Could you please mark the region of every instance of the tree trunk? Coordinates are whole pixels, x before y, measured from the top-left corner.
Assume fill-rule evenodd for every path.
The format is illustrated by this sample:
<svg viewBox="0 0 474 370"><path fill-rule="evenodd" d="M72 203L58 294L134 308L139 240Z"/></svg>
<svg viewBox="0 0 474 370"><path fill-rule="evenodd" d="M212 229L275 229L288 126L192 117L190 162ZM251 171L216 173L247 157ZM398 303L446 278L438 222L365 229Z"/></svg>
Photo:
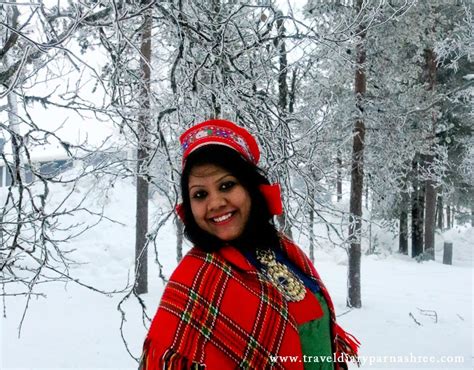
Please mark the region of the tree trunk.
<svg viewBox="0 0 474 370"><path fill-rule="evenodd" d="M354 128L351 172L350 216L349 221L349 240L350 244L348 254L349 260L348 283L348 291L347 306L358 308L362 307L361 298L360 269L361 265L361 230L362 208L363 180L364 175L363 170L365 127L363 116L364 109L363 104L364 98L366 91L366 79L365 66L366 56L365 43L366 31L362 23L357 30L358 38L356 42L356 61L355 84L356 107L359 113L359 117L356 120ZM357 0L357 9L359 14L362 8L363 0Z"/></svg>
<svg viewBox="0 0 474 370"><path fill-rule="evenodd" d="M416 155L413 161L413 174L412 211L412 251L411 255L413 258L419 255L423 252L423 232L424 216L424 186L421 185L418 179L419 173L419 155Z"/></svg>
<svg viewBox="0 0 474 370"><path fill-rule="evenodd" d="M315 242L314 227L314 193L313 190L309 196L309 224L310 222L309 229L309 255L310 259L314 264L314 246Z"/></svg>
<svg viewBox="0 0 474 370"><path fill-rule="evenodd" d="M8 130L10 131L12 147L13 161L12 171L13 175L11 179L12 184L22 185L24 177L24 168L26 160L24 155L25 151L24 148L26 143L23 142L24 139L21 134L20 129L20 122L18 112L18 101L17 96L14 91L7 94L7 102ZM18 10L16 6L13 6L14 11L12 18L12 23L14 27L17 27ZM12 61L9 53L4 56L4 64L6 67L14 63ZM10 173L7 169L6 174Z"/></svg>
<svg viewBox="0 0 474 370"><path fill-rule="evenodd" d="M374 254L375 250L375 243L372 242L372 209L371 209L369 214L368 229L369 236L368 239L369 243L368 250L366 254L369 255Z"/></svg>
<svg viewBox="0 0 474 370"><path fill-rule="evenodd" d="M471 226L474 227L474 204L472 204L471 207Z"/></svg>
<svg viewBox="0 0 474 370"><path fill-rule="evenodd" d="M449 204L448 204L446 208L446 217L447 225L447 229L451 229L451 208Z"/></svg>
<svg viewBox="0 0 474 370"><path fill-rule="evenodd" d="M17 97L14 91L7 94L8 118L8 130L11 137L11 146L13 163L8 163L4 158L5 175L6 179L5 184L6 186L10 185L15 186L18 190L18 198L15 203L18 210L22 210L23 206L24 173L23 168L25 161L23 157L24 149L24 145L23 138L20 132L18 113L18 104ZM24 229L22 222L17 222L16 225L15 236L11 246L14 249L18 247L18 239L21 234L21 230ZM0 227L0 237L3 241L4 237L4 231L2 227ZM3 216L4 212L2 210L1 214L0 225L3 224ZM8 53L5 57L7 64L9 61L9 56ZM2 270L5 265L2 259ZM7 179L10 177L11 184ZM16 26L16 17L14 23ZM2 249L4 245L2 241Z"/></svg>
<svg viewBox="0 0 474 370"><path fill-rule="evenodd" d="M287 112L288 98L289 88L288 90L287 75L288 67L287 54L285 40L285 28L283 15L281 11L277 11L276 18L277 18L276 23L278 36L275 40L275 45L278 49L279 62L278 85L279 101L278 101L280 125L286 126ZM285 212L283 214L277 217L281 230L292 240L292 233L290 223L289 225ZM281 145L286 155L287 150L286 145L283 141Z"/></svg>
<svg viewBox="0 0 474 370"><path fill-rule="evenodd" d="M177 253L177 262L179 263L181 260L183 256L182 245L183 247L184 223L177 217L175 218L177 241L177 245L176 249Z"/></svg>
<svg viewBox="0 0 474 370"><path fill-rule="evenodd" d="M336 162L337 169L336 170L336 186L337 198L337 202L340 202L342 199L342 164L341 153L339 149L338 149L337 153Z"/></svg>
<svg viewBox="0 0 474 370"><path fill-rule="evenodd" d="M408 204L408 196L406 192L402 192L402 198L400 207L399 228L399 253L401 254L408 255L408 214L407 210Z"/></svg>
<svg viewBox="0 0 474 370"><path fill-rule="evenodd" d="M435 225L436 221L435 216L437 191L434 185L434 181L430 179L426 180L425 207L425 218L424 222L425 230L425 251L430 255L433 260L435 259L435 253L434 249L435 245ZM429 167L432 166L433 160L433 155L428 155L425 160L425 164Z"/></svg>
<svg viewBox="0 0 474 370"><path fill-rule="evenodd" d="M212 23L211 28L213 32L213 40L216 42L221 39L221 20L222 22L221 13L221 0L212 0ZM221 104L218 98L214 92L211 92L211 118L216 119L220 118L222 113L222 109ZM225 72L223 69L222 59L220 57L214 56L214 63L216 63L223 77L225 76ZM219 82L217 77L213 73L210 80L210 86L216 86ZM225 86L225 77L223 82ZM213 46L217 48L217 45Z"/></svg>
<svg viewBox="0 0 474 370"><path fill-rule="evenodd" d="M148 242L147 238L148 228L148 192L149 184L148 179L149 175L148 172L149 146L148 129L150 117L150 82L151 40L152 18L151 7L144 12L144 21L141 38L141 48L140 67L142 78L141 92L139 97L140 109L140 113L138 119L138 140L137 159L136 212L136 232L135 255L136 267L135 269L136 277L134 289L136 294L148 293ZM148 4L149 0L143 0L143 5Z"/></svg>
<svg viewBox="0 0 474 370"><path fill-rule="evenodd" d="M435 260L435 231L436 217L435 219L436 204L437 190L435 186L433 164L434 166L434 154L432 152L425 156L424 155L425 169L429 176L430 177L426 180L425 209L425 251L429 254L431 259ZM428 89L430 92L435 90L437 67L436 66L436 56L433 49L429 48L425 50L425 58L427 75ZM432 112L432 136L435 137L437 120L436 116L436 112ZM435 145L433 142L430 148L433 152Z"/></svg>
<svg viewBox="0 0 474 370"><path fill-rule="evenodd" d="M289 108L288 110L290 114L294 113L295 100L296 90L296 82L297 72L297 68L293 69L291 81L291 89L289 95Z"/></svg>
<svg viewBox="0 0 474 370"><path fill-rule="evenodd" d="M24 147L23 138L20 132L18 114L18 106L17 97L14 92L10 92L7 96L8 112L8 129L10 130L11 134L12 152L14 161L13 162L13 166L11 168L13 172L12 180L12 184L15 184L17 186L22 184L24 177L24 172L23 170L25 163L22 153L24 152L23 147Z"/></svg>
<svg viewBox="0 0 474 370"><path fill-rule="evenodd" d="M369 183L370 182L366 181L365 192L365 208L368 209L369 207Z"/></svg>
<svg viewBox="0 0 474 370"><path fill-rule="evenodd" d="M280 114L281 120L286 118L288 94L289 90L288 89L287 76L288 66L286 46L284 38L285 36L285 29L283 15L280 10L278 12L276 24L277 26L278 37L276 40L278 49L279 61L278 85L279 93L279 99L278 103Z"/></svg>
<svg viewBox="0 0 474 370"><path fill-rule="evenodd" d="M442 230L444 225L443 224L443 197L439 195L438 197L437 206L437 225L438 229Z"/></svg>

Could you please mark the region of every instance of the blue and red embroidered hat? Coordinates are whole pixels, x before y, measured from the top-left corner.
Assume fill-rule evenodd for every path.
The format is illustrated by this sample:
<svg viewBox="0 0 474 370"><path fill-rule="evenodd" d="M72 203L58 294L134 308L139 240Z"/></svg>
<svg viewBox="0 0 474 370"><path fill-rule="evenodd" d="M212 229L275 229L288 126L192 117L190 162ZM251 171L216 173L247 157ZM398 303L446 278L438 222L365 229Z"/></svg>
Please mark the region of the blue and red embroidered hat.
<svg viewBox="0 0 474 370"><path fill-rule="evenodd" d="M241 154L246 160L255 165L257 165L260 158L260 152L258 144L255 138L244 128L233 123L233 122L221 119L211 119L195 125L186 130L179 138L183 152L182 164L184 165L188 156L196 149L206 145L223 145L232 148ZM263 184L258 187L266 200L271 215L280 215L283 211L281 196L280 186L278 183L270 185ZM180 203L175 209L182 220L183 218L182 205Z"/></svg>
<svg viewBox="0 0 474 370"><path fill-rule="evenodd" d="M210 144L225 145L239 152L245 159L254 164L257 165L260 157L260 153L258 145L254 137L244 128L226 120L220 119L213 119L198 124L185 131L180 137L180 141L183 151L183 163L185 162L188 155L198 148Z"/></svg>

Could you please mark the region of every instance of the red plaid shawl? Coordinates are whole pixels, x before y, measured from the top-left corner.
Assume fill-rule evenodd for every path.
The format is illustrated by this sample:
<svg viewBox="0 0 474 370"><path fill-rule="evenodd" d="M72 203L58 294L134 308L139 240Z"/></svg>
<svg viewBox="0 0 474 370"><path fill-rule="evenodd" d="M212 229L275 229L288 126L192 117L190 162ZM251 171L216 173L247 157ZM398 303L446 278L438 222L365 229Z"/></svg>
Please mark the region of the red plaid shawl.
<svg viewBox="0 0 474 370"><path fill-rule="evenodd" d="M233 369L237 368L254 369L303 369L301 346L295 319L290 315L287 302L273 285L251 265L243 255L235 248L228 246L215 253L207 253L194 247L183 259L172 275L165 289L157 312L145 341L140 369L145 370L170 369ZM313 265L304 253L294 244L288 240L282 240L282 246L289 258L306 274L317 281L328 304L331 314L331 331L335 355L342 353L356 357L359 342L336 324L333 304L327 291ZM284 361L272 356L298 356L296 362Z"/></svg>

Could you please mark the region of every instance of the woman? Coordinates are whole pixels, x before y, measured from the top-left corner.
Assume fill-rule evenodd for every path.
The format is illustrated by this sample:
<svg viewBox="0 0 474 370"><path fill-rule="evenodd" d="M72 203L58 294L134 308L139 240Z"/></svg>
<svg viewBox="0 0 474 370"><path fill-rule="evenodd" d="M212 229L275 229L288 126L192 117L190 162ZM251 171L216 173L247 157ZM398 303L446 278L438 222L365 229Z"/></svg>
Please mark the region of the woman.
<svg viewBox="0 0 474 370"><path fill-rule="evenodd" d="M185 226L185 236L195 245L186 255L173 273L165 289L157 312L145 341L140 369L250 369L332 369L347 368L343 360L332 363L333 357L341 359L345 354L356 359L359 342L336 324L332 302L314 267L304 253L289 239L276 231L271 218L282 212L281 201L278 185L271 185L257 166L260 154L256 140L244 129L226 120L211 120L191 127L180 138L183 151L183 168L181 180L182 204L176 208Z"/></svg>

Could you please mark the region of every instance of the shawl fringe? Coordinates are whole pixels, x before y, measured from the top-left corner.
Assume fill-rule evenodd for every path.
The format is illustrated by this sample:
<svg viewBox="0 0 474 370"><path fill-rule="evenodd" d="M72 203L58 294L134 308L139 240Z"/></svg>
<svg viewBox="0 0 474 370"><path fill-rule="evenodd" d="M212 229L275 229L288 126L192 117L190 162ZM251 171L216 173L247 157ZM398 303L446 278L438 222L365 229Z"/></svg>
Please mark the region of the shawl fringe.
<svg viewBox="0 0 474 370"><path fill-rule="evenodd" d="M360 363L358 355L358 351L360 344L359 340L351 334L347 332L343 329L335 322L335 338L336 346L338 351L336 352L341 352L350 357L347 360L355 361L360 368Z"/></svg>
<svg viewBox="0 0 474 370"><path fill-rule="evenodd" d="M178 369L195 370L201 370L205 369L205 365L190 361L190 360L180 354L176 352L171 349L167 349L161 358L157 358L153 349L151 346L151 341L148 339L146 339L143 348L143 352L141 357L139 366L138 370L174 370Z"/></svg>

